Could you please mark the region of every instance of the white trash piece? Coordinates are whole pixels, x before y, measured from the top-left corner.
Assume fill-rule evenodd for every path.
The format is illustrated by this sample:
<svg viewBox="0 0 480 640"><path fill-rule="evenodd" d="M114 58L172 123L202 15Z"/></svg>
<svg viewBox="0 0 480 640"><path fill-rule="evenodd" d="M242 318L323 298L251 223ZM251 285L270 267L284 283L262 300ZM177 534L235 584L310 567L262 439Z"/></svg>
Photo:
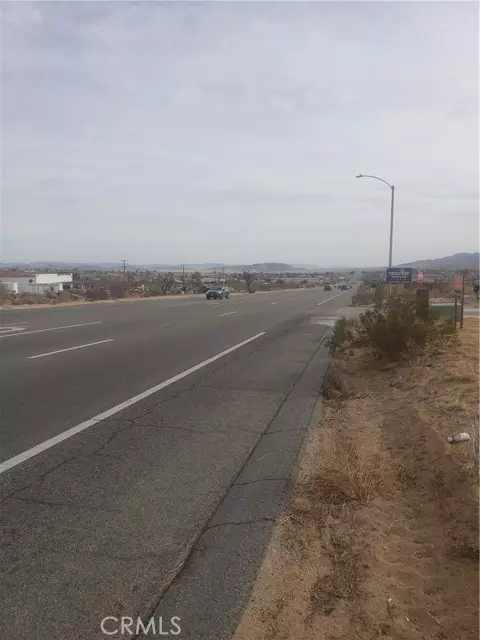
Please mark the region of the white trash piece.
<svg viewBox="0 0 480 640"><path fill-rule="evenodd" d="M470 440L470 436L467 432L464 432L453 435L447 437L447 442L454 444Z"/></svg>

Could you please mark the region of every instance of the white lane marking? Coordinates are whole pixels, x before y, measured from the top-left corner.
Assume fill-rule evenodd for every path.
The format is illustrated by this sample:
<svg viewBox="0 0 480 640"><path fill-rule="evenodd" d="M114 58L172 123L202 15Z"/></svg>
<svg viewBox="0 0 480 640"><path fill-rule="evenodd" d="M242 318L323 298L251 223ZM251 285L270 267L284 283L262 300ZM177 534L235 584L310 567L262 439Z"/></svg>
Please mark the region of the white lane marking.
<svg viewBox="0 0 480 640"><path fill-rule="evenodd" d="M29 323L27 322L6 323L1 323L0 321L0 326L3 327L8 327L15 326L26 325Z"/></svg>
<svg viewBox="0 0 480 640"><path fill-rule="evenodd" d="M14 326L0 326L0 335L8 334L23 331L25 331L26 327Z"/></svg>
<svg viewBox="0 0 480 640"><path fill-rule="evenodd" d="M265 335L265 332L261 332L180 373L173 377L105 411L92 418L77 425L23 452L5 461L0 463L0 474L20 464L46 450L102 421L184 378L225 356L233 352L255 340Z"/></svg>
<svg viewBox="0 0 480 640"><path fill-rule="evenodd" d="M99 324L104 321L94 321L96 322L91 322L72 325L63 326L29 331L24 331L21 333L17 333L1 336L0 335L0 339L5 338L11 337L28 335L38 333L66 329L79 327Z"/></svg>
<svg viewBox="0 0 480 640"><path fill-rule="evenodd" d="M271 305L275 305L278 303L276 302L272 302Z"/></svg>
<svg viewBox="0 0 480 640"><path fill-rule="evenodd" d="M114 341L113 337L112 339L108 339L85 344L63 349L58 350L28 357L26 359L35 359L44 357L56 354L92 346Z"/></svg>
<svg viewBox="0 0 480 640"><path fill-rule="evenodd" d="M205 301L201 300L196 300L198 301L188 301L177 303L170 304L166 305L168 307L166 308L182 307L194 305L203 303Z"/></svg>
<svg viewBox="0 0 480 640"><path fill-rule="evenodd" d="M233 312L229 312L221 314L220 313L220 317L226 316L238 313L235 311L231 311Z"/></svg>
<svg viewBox="0 0 480 640"><path fill-rule="evenodd" d="M329 301L339 297L348 293L348 289L347 291L342 291L341 293L326 299L322 301L317 303L317 306L319 306Z"/></svg>

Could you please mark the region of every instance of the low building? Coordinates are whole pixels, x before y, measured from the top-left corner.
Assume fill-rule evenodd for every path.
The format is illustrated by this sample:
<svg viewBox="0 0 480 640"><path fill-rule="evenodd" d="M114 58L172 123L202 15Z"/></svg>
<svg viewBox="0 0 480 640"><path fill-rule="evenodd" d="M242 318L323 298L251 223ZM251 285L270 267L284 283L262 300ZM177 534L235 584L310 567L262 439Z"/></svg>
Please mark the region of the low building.
<svg viewBox="0 0 480 640"><path fill-rule="evenodd" d="M59 292L64 290L64 285L71 286L72 280L72 274L61 274L49 273L47 274L36 274L29 276L0 277L0 283L4 284L10 292L18 294L24 293L43 294L49 291L54 292Z"/></svg>

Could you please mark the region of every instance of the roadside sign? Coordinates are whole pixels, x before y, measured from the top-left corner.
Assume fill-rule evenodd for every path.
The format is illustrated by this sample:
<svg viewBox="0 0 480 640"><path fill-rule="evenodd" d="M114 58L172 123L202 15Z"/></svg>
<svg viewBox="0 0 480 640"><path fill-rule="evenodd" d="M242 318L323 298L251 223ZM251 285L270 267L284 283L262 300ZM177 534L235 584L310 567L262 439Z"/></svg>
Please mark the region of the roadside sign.
<svg viewBox="0 0 480 640"><path fill-rule="evenodd" d="M417 282L419 285L422 284L424 278L422 270L417 273Z"/></svg>
<svg viewBox="0 0 480 640"><path fill-rule="evenodd" d="M411 284L412 278L412 268L395 268L387 268L386 277L386 284Z"/></svg>
<svg viewBox="0 0 480 640"><path fill-rule="evenodd" d="M459 293L462 289L462 276L460 275L456 275L454 281L454 291L458 291Z"/></svg>

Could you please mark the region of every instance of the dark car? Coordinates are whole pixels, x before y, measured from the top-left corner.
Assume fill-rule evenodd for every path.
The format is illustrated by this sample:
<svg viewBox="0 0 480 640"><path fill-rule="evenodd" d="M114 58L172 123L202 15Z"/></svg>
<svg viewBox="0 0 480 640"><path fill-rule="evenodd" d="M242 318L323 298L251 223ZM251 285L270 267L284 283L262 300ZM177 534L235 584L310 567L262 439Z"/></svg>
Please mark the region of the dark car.
<svg viewBox="0 0 480 640"><path fill-rule="evenodd" d="M340 290L348 290L348 286L346 284L342 284L340 288L342 289Z"/></svg>
<svg viewBox="0 0 480 640"><path fill-rule="evenodd" d="M332 289L331 285L327 284L324 287L324 291L331 291Z"/></svg>
<svg viewBox="0 0 480 640"><path fill-rule="evenodd" d="M229 290L227 286L221 285L213 285L206 291L206 297L209 301L209 299L221 299L225 298L228 299L229 295Z"/></svg>

